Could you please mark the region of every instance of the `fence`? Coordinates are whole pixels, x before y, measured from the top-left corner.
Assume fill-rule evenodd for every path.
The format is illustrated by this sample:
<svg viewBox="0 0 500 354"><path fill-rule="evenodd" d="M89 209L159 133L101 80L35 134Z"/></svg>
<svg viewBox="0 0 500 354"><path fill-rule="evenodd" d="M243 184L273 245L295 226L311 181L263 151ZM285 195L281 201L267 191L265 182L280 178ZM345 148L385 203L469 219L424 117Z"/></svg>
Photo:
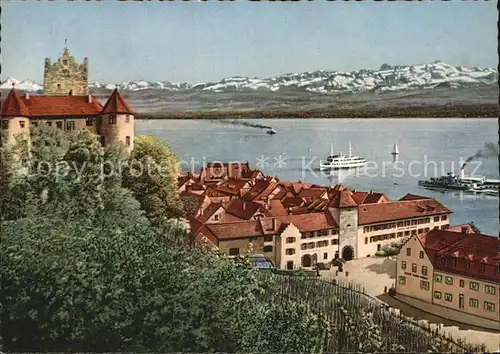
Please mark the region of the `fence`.
<svg viewBox="0 0 500 354"><path fill-rule="evenodd" d="M460 339L454 339L438 329L431 329L430 324L425 325L389 309L383 302L366 294L362 286L345 281L330 281L312 277L294 277L265 272L261 275L266 283L271 284L266 291L266 295L303 301L309 305L310 310L319 313L326 314L328 321L331 325L331 334L328 339L321 344L324 352L332 353L337 352L469 352L485 352L484 347L477 345L471 345Z"/></svg>

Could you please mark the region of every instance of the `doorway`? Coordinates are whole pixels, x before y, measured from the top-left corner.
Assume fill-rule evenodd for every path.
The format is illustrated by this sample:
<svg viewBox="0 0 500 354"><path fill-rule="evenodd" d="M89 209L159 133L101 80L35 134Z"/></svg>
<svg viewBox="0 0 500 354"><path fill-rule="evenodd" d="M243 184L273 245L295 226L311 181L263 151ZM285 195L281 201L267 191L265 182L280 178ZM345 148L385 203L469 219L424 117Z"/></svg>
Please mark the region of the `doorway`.
<svg viewBox="0 0 500 354"><path fill-rule="evenodd" d="M349 261L353 259L354 255L354 251L352 247L353 246L345 246L342 250L342 259L346 260L344 261Z"/></svg>

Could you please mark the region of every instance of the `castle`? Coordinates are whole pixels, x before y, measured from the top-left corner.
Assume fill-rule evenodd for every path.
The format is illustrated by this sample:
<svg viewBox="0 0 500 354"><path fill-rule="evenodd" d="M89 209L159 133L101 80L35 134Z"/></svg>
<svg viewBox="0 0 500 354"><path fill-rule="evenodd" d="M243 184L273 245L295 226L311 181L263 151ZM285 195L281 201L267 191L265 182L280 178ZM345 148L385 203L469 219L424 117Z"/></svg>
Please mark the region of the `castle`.
<svg viewBox="0 0 500 354"><path fill-rule="evenodd" d="M2 104L0 112L1 121L0 128L0 146L5 142L10 142L16 135L23 134L29 136L29 131L32 126L44 125L67 131L87 129L98 135L102 146L123 143L129 153L133 149L135 113L116 89L112 93L103 107L96 98L88 92L88 59L84 58L84 63L79 65L66 47L64 52L57 62L51 63L49 58L45 58L44 85L44 95L31 95L27 93L20 96L14 86Z"/></svg>

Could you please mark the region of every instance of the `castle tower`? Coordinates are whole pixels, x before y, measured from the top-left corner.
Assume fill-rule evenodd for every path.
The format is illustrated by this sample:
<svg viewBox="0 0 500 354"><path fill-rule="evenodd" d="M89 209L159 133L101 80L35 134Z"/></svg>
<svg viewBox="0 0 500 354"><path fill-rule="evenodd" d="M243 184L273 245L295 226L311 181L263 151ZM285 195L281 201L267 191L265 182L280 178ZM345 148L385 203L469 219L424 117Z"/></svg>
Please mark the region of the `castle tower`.
<svg viewBox="0 0 500 354"><path fill-rule="evenodd" d="M129 152L133 150L134 134L134 113L125 100L120 94L116 88L104 106L99 119L97 130L98 133L101 137L101 142L103 146L115 144L119 142L123 143Z"/></svg>
<svg viewBox="0 0 500 354"><path fill-rule="evenodd" d="M49 58L45 58L44 81L44 95L67 96L71 90L74 95L88 95L88 59L84 58L83 64L77 63L74 57L69 52L68 48L65 48L62 56L53 64Z"/></svg>
<svg viewBox="0 0 500 354"><path fill-rule="evenodd" d="M0 115L0 145L14 142L14 137L22 134L23 135L28 138L29 137L30 121L30 113L28 109L17 92L13 87L4 101L1 106Z"/></svg>

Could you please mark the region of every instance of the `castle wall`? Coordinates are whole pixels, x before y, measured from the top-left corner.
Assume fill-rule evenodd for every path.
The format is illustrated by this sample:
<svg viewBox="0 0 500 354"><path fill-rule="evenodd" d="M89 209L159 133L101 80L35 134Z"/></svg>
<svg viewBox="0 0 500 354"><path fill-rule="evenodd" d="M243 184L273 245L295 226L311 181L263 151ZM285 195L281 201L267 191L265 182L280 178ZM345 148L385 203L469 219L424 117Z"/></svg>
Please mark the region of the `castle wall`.
<svg viewBox="0 0 500 354"><path fill-rule="evenodd" d="M123 143L129 152L133 150L134 132L134 116L130 114L116 114L115 124L113 121L113 114L105 114L100 117L99 125L97 130L102 139L104 139L104 146L115 144L119 142Z"/></svg>
<svg viewBox="0 0 500 354"><path fill-rule="evenodd" d="M2 143L13 143L16 135L23 134L29 135L30 125L30 119L23 117L12 117L8 118L1 118L0 130L2 135Z"/></svg>
<svg viewBox="0 0 500 354"><path fill-rule="evenodd" d="M358 258L358 211L356 207L352 207L348 208L344 208L340 209L339 216L339 254L341 258L344 258L344 251L351 247L353 252L352 259Z"/></svg>

